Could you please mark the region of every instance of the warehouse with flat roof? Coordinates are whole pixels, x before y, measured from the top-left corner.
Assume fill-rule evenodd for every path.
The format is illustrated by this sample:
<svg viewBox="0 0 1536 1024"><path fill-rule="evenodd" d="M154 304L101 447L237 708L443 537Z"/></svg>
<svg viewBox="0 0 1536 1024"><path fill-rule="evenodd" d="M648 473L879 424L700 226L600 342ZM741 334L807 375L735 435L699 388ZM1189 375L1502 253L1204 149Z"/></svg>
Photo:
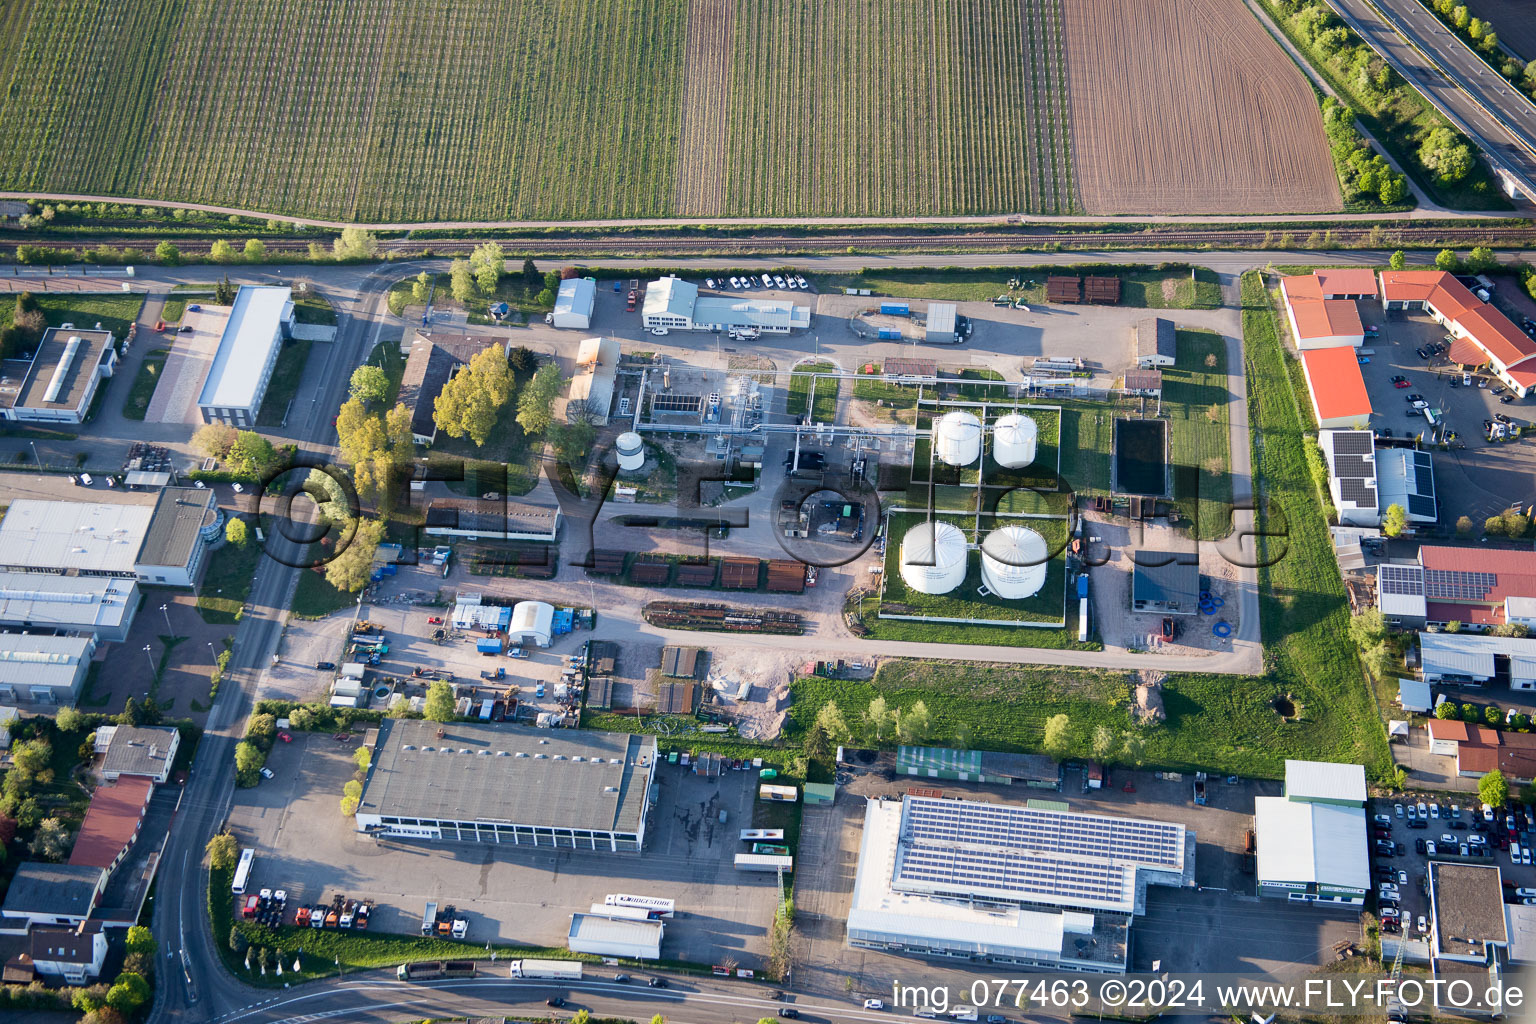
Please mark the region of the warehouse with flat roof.
<svg viewBox="0 0 1536 1024"><path fill-rule="evenodd" d="M901 801L872 799L867 804L852 903L847 916L848 945L892 952L969 959L1058 970L1125 973L1130 924L1144 910L1147 885L1191 886L1194 878L1195 838L1179 824L1066 811L1057 802L1010 805L907 795Z"/></svg>
<svg viewBox="0 0 1536 1024"><path fill-rule="evenodd" d="M100 641L120 642L126 638L139 603L139 590L137 580L95 576L70 576L8 571L0 573L0 629L22 631L46 630L90 633Z"/></svg>
<svg viewBox="0 0 1536 1024"><path fill-rule="evenodd" d="M40 705L47 708L76 705L96 647L96 640L88 635L83 637L11 633L0 633L0 704Z"/></svg>
<svg viewBox="0 0 1536 1024"><path fill-rule="evenodd" d="M24 371L15 377L7 372L0 379L0 419L27 422L83 424L103 379L113 376L118 362L114 336L109 331L48 328ZM24 364L22 360L7 360L7 366Z"/></svg>
<svg viewBox="0 0 1536 1024"><path fill-rule="evenodd" d="M293 319L292 289L287 287L242 285L238 290L198 401L204 422L220 422L239 427L250 427L254 424L285 338L289 336Z"/></svg>
<svg viewBox="0 0 1536 1024"><path fill-rule="evenodd" d="M1304 902L1353 906L1362 905L1370 886L1365 815L1366 783L1364 768L1359 765L1293 760L1286 760L1285 796L1256 798L1254 818L1257 847L1256 867L1258 896Z"/></svg>
<svg viewBox="0 0 1536 1024"><path fill-rule="evenodd" d="M586 850L638 852L643 846L657 746L655 737L587 731L538 730L504 723L448 723L387 719L381 724L356 817L358 830L370 834L435 841L462 841Z"/></svg>
<svg viewBox="0 0 1536 1024"><path fill-rule="evenodd" d="M659 959L661 943L666 926L661 920L639 920L593 913L577 913L572 915L572 922L568 934L568 948L573 952L631 959Z"/></svg>
<svg viewBox="0 0 1536 1024"><path fill-rule="evenodd" d="M134 578L137 555L149 528L153 508L146 504L118 504L19 499L12 502L0 524L0 570Z"/></svg>
<svg viewBox="0 0 1536 1024"><path fill-rule="evenodd" d="M218 507L216 495L211 488L167 487L159 493L146 535L137 555L135 569L139 579L145 583L174 586L191 586L195 584L203 567L205 555L213 541L223 533L223 515Z"/></svg>

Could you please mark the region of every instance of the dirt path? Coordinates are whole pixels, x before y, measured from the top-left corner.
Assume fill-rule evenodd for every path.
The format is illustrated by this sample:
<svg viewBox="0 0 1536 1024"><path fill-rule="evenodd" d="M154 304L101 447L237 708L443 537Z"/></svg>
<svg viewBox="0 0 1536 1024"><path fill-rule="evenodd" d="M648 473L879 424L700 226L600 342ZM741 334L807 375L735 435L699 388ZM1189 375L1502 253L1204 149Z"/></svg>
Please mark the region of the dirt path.
<svg viewBox="0 0 1536 1024"><path fill-rule="evenodd" d="M686 45L681 134L678 155L676 210L689 216L717 216L725 211L727 174L725 147L730 82L731 42L734 7L732 0L691 0Z"/></svg>

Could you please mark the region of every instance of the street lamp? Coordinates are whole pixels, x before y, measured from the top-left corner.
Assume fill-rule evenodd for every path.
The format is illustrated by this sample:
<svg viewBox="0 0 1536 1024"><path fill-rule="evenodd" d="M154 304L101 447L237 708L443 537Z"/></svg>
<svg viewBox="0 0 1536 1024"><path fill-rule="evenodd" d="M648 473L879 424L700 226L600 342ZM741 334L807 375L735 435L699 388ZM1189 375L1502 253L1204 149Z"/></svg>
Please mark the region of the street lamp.
<svg viewBox="0 0 1536 1024"><path fill-rule="evenodd" d="M142 647L151 668L150 685L152 689L156 675L156 666L152 654L152 649L151 645L147 644ZM148 692L146 692L146 697L148 696Z"/></svg>
<svg viewBox="0 0 1536 1024"><path fill-rule="evenodd" d="M167 636L174 636L174 632L171 626L168 613L168 603L162 603L160 609L164 615L167 627Z"/></svg>
<svg viewBox="0 0 1536 1024"><path fill-rule="evenodd" d="M34 457L34 464L39 467L41 466L40 458L37 451L35 441L29 441L29 444L32 450Z"/></svg>

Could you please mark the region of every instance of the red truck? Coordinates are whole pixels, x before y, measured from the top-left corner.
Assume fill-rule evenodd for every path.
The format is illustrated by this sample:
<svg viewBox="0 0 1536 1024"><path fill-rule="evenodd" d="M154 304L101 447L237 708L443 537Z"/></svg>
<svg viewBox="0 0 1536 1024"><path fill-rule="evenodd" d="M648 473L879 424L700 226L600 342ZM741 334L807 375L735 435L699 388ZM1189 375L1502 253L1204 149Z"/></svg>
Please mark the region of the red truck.
<svg viewBox="0 0 1536 1024"><path fill-rule="evenodd" d="M242 917L246 919L251 919L255 917L258 911L260 902L259 896L254 895L246 897L242 909Z"/></svg>
<svg viewBox="0 0 1536 1024"><path fill-rule="evenodd" d="M632 289L627 293L626 307L626 311L635 311L638 296L638 290Z"/></svg>

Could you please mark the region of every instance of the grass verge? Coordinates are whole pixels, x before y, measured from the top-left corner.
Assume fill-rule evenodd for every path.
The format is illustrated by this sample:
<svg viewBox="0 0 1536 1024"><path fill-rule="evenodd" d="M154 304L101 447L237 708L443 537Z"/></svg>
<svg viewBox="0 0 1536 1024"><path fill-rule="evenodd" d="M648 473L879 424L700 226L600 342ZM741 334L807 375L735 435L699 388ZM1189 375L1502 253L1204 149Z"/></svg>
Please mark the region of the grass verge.
<svg viewBox="0 0 1536 1024"><path fill-rule="evenodd" d="M211 624L233 624L240 621L244 604L248 598L255 573L260 563L263 551L260 544L249 542L243 546L226 544L210 554L208 564L197 601L197 608L204 621Z"/></svg>
<svg viewBox="0 0 1536 1024"><path fill-rule="evenodd" d="M355 606L357 596L339 590L330 584L322 573L307 570L300 573L291 608L294 614L303 618L318 619L340 609Z"/></svg>
<svg viewBox="0 0 1536 1024"><path fill-rule="evenodd" d="M296 394L304 374L312 342L306 339L291 338L284 341L269 384L257 417L257 426L273 427L280 426L286 418L290 404Z"/></svg>
<svg viewBox="0 0 1536 1024"><path fill-rule="evenodd" d="M991 301L1002 295L1030 304L1045 304L1045 277L1055 274L1114 276L1121 279L1121 307L1217 309L1221 304L1220 284L1214 272L1207 268L1171 263L1153 267L1106 264L978 268L974 269L936 268L886 269L843 275L819 275L815 282L821 291L840 291L844 288L870 289L875 295L890 295L918 299L949 301ZM1010 287L1010 280L1020 280L1021 287Z"/></svg>
<svg viewBox="0 0 1536 1024"><path fill-rule="evenodd" d="M124 401L122 412L125 418L135 420L144 420L147 414L147 408L162 377L163 369L168 357L168 349L157 349L146 354L135 377L131 388Z"/></svg>

